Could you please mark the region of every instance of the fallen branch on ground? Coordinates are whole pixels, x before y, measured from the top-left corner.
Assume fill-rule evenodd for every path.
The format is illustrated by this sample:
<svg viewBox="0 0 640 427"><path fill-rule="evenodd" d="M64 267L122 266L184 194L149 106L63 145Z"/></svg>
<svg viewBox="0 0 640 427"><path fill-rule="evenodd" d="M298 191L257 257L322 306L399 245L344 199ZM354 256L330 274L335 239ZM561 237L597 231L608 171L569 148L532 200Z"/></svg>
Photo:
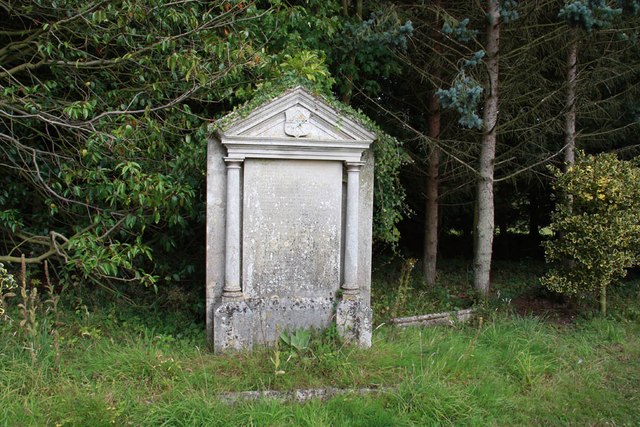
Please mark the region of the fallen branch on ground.
<svg viewBox="0 0 640 427"><path fill-rule="evenodd" d="M454 311L406 317L400 317L391 319L391 323L399 327L418 326L430 326L442 324L452 324L455 322L465 322L469 320L473 317L474 309L466 309L462 310Z"/></svg>

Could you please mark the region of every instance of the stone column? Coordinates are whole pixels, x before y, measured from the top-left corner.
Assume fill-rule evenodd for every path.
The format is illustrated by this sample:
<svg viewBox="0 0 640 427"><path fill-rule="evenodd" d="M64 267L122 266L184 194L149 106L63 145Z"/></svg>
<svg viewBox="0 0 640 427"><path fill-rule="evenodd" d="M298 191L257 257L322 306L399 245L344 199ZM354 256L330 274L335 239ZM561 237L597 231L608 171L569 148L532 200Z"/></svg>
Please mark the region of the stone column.
<svg viewBox="0 0 640 427"><path fill-rule="evenodd" d="M208 141L207 154L207 188L206 251L207 256L206 269L206 317L208 342L213 346L214 311L216 303L220 302L225 280L224 274L225 268L225 237L226 229L225 225L226 203L226 165L223 159L227 151L219 140L212 138Z"/></svg>
<svg viewBox="0 0 640 427"><path fill-rule="evenodd" d="M241 269L240 256L241 252L240 245L241 203L240 196L240 177L243 160L230 158L225 158L227 169L226 225L225 236L226 234L225 247L225 279L223 291L223 300L233 300L242 297L242 291L240 281L240 273Z"/></svg>
<svg viewBox="0 0 640 427"><path fill-rule="evenodd" d="M213 345L216 352L231 350L251 349L253 345L254 334L253 329L255 323L252 310L243 297L241 282L241 178L243 160L235 158L225 158L227 171L225 241L225 273L222 300L216 307L214 311L213 338Z"/></svg>
<svg viewBox="0 0 640 427"><path fill-rule="evenodd" d="M343 297L336 309L336 324L339 335L346 341L365 347L371 347L371 324L372 312L367 303L362 300L360 285L358 281L359 237L359 211L360 171L364 162L346 162L347 180L347 189L344 261L344 281L342 285Z"/></svg>
<svg viewBox="0 0 640 427"><path fill-rule="evenodd" d="M358 243L359 233L358 229L359 221L358 215L359 201L359 193L360 189L359 180L360 171L363 164L362 162L346 162L347 180L347 198L346 215L345 238L344 279L342 288L345 298L350 299L357 297L359 294L358 271L358 260L359 252Z"/></svg>

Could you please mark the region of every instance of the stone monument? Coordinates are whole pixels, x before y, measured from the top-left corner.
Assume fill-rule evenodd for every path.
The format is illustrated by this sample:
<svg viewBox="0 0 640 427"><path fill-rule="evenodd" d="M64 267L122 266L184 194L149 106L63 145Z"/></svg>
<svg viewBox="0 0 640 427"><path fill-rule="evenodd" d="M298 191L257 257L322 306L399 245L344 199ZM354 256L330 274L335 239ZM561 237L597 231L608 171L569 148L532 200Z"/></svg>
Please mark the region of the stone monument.
<svg viewBox="0 0 640 427"><path fill-rule="evenodd" d="M214 350L249 349L255 345L275 343L281 332L302 329L323 329L335 322L339 333L345 340L364 347L371 346L371 319L370 296L373 193L373 154L371 148L375 135L352 118L347 117L301 87L296 87L257 108L245 117L232 114L225 119L226 125L208 141L207 170L207 254L206 313L208 338Z"/></svg>

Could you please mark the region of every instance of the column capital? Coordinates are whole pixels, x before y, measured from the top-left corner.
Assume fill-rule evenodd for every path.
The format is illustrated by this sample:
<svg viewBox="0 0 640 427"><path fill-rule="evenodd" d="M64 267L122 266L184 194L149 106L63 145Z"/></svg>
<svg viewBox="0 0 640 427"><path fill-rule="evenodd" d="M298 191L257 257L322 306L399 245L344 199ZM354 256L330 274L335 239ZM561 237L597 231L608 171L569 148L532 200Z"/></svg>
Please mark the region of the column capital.
<svg viewBox="0 0 640 427"><path fill-rule="evenodd" d="M347 172L359 172L361 169L365 164L365 162L360 162L362 161L356 162L346 161L345 164Z"/></svg>
<svg viewBox="0 0 640 427"><path fill-rule="evenodd" d="M244 159L229 157L224 157L224 160L226 164L228 169L239 168L241 167L243 162L244 162Z"/></svg>

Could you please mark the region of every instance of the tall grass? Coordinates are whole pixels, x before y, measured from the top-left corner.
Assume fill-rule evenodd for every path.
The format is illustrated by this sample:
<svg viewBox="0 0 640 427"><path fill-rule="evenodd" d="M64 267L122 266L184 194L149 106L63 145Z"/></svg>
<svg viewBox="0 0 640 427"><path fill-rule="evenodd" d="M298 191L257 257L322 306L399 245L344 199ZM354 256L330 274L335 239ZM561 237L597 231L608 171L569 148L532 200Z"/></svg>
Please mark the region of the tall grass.
<svg viewBox="0 0 640 427"><path fill-rule="evenodd" d="M46 425L235 426L259 425L280 426L358 426L499 425L504 426L555 425L636 425L640 417L640 324L635 303L628 300L638 292L627 288L623 308L608 318L581 318L571 325L556 324L530 317L517 317L502 309L483 312L484 321L450 327L396 330L384 325L374 331L372 350L362 350L342 345L332 330L313 336L307 349L263 348L251 353L244 352L215 356L206 349L204 328L184 314L149 311L105 304L89 309L74 299L63 302L57 322L44 315L39 318L35 361L16 322L0 321L0 426L42 426ZM299 404L268 401L222 404L217 395L229 391L307 388L390 387L376 395L341 395L324 402L315 401ZM54 321L59 337L57 364L51 325ZM16 307L9 307L8 315L16 319L21 315ZM275 350L281 352L277 370L273 363Z"/></svg>
<svg viewBox="0 0 640 427"><path fill-rule="evenodd" d="M16 338L4 333L0 342L0 425L282 425L550 425L633 424L640 418L638 395L640 384L640 327L634 322L606 319L590 319L569 327L551 325L532 318L513 318L497 315L481 325L393 331L385 326L374 333L374 348L366 351L322 343L322 336L313 339L309 355L291 359L283 368L285 375L276 375L269 359L273 349L218 357L203 349L205 336L183 342L159 339L140 325L109 329L102 327L100 335L72 337L80 331L68 318L63 338L61 370L45 360L32 364L29 352L16 347ZM219 402L216 394L227 391L321 387L395 387L395 391L367 396L339 396L326 403L289 404L265 402L226 405ZM90 326L101 324L107 314L94 313Z"/></svg>

